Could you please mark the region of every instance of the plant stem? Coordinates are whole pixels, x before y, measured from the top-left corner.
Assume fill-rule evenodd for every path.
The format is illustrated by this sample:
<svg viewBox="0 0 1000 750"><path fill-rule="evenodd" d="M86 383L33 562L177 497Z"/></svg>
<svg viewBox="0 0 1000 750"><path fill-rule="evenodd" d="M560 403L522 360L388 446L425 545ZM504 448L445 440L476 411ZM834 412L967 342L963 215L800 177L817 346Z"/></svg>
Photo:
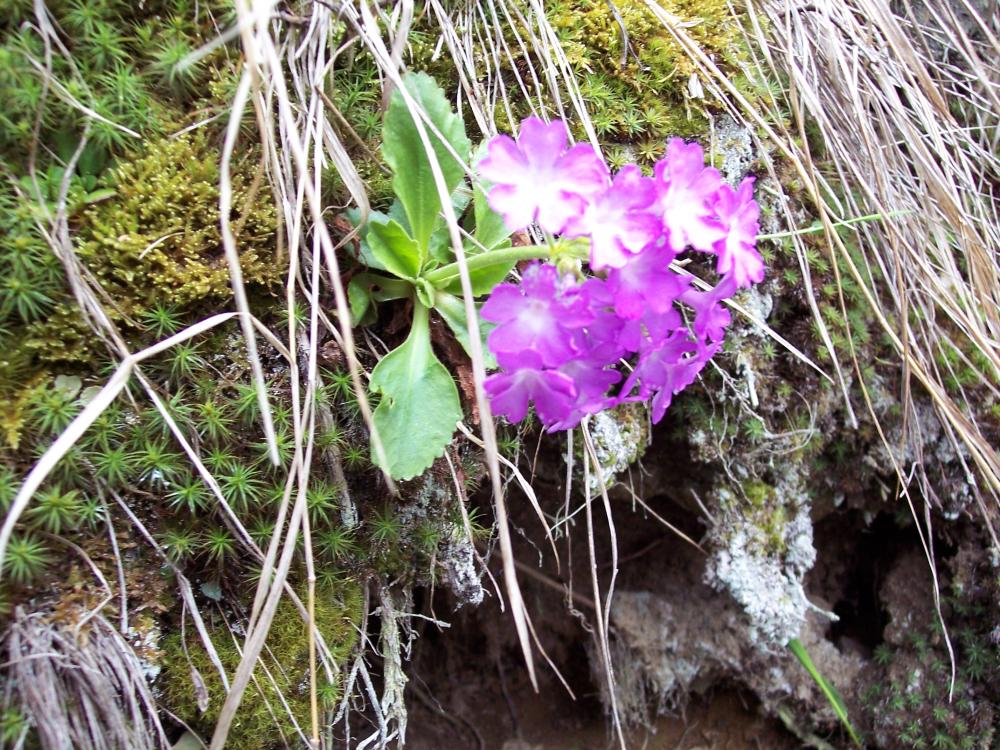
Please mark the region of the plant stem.
<svg viewBox="0 0 1000 750"><path fill-rule="evenodd" d="M880 221L907 215L913 212L908 211L892 211L885 214L878 213L852 218L837 222L831 223L830 227L852 226L850 225L871 221ZM757 240L771 240L820 232L825 230L823 225L806 227L805 228L771 234L761 234L757 235Z"/></svg>
<svg viewBox="0 0 1000 750"><path fill-rule="evenodd" d="M466 262L470 272L496 265L523 260L548 258L550 254L550 248L546 246L530 245L494 250L469 257ZM441 287L459 276L459 267L457 263L452 263L422 275L425 279L437 287Z"/></svg>

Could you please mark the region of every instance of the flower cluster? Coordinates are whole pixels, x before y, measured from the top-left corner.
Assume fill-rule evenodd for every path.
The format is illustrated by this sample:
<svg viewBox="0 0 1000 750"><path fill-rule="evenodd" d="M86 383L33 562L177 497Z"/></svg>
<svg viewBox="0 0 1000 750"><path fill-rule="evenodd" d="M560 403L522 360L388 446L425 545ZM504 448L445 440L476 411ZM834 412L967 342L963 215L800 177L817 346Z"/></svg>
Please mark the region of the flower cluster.
<svg viewBox="0 0 1000 750"><path fill-rule="evenodd" d="M478 170L493 185L488 195L490 206L503 216L509 229L518 231L534 223L553 236L590 239L590 279L562 273L551 263L536 263L524 270L520 283L497 285L482 309L483 318L496 324L487 341L501 368L484 383L495 411L516 423L525 417L531 402L549 432L575 427L583 417L621 403L651 399L653 422L661 420L674 395L691 383L720 346L730 315L723 301L739 290L764 279L763 261L755 248L760 208L753 199L753 178L746 178L736 190L724 183L718 170L705 166L701 146L673 138L650 179L635 165L625 166L613 176L592 146L581 144L568 148L565 124L530 118L523 122L518 140L502 135L492 139ZM719 282L707 292L694 288L693 278L669 267L688 248L715 256ZM618 367L624 362L629 364L627 377Z"/></svg>

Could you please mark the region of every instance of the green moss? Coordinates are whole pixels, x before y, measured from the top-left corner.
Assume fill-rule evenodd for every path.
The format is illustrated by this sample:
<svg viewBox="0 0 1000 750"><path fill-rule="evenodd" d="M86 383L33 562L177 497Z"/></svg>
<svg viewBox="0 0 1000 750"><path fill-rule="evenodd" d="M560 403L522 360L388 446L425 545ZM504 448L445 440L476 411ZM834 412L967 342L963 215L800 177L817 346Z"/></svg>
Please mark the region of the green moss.
<svg viewBox="0 0 1000 750"><path fill-rule="evenodd" d="M742 485L742 489L746 504L740 504L734 510L744 516L755 531L757 542L764 553L773 556L781 556L786 548L786 531L789 520L788 509L782 501L776 488L761 480L751 480Z"/></svg>
<svg viewBox="0 0 1000 750"><path fill-rule="evenodd" d="M308 735L310 724L310 703L308 661L308 641L304 623L293 603L285 597L279 604L269 632L262 658L266 673L259 662L232 726L227 746L244 750L266 750L297 745L295 723ZM188 629L187 655L178 632L171 633L162 642L162 672L157 681L164 705L205 737L209 736L225 699L226 692L215 668L201 645ZM318 587L315 608L317 626L338 664L346 662L356 642L356 624L361 618L362 598L360 587L353 583L341 582L336 591L326 587ZM242 644L240 636L233 637L224 624L220 622L210 626L210 636L230 679L241 659L236 641ZM196 669L204 683L209 705L203 713L199 711L197 694L191 678ZM320 670L320 694L327 701L338 697L342 687L339 683L327 684ZM275 685L288 705L289 712L282 706Z"/></svg>
<svg viewBox="0 0 1000 750"><path fill-rule="evenodd" d="M743 485L743 491L752 508L759 510L765 508L775 497L775 492L774 488L762 481L752 481Z"/></svg>
<svg viewBox="0 0 1000 750"><path fill-rule="evenodd" d="M223 298L230 294L230 278L219 231L218 151L201 135L151 141L144 150L113 173L117 198L89 209L80 230L79 255L117 305L119 313L134 319L159 304L185 306L197 301ZM274 242L276 215L267 190L253 190L257 160L234 164L232 220L245 283L267 285L277 283Z"/></svg>
<svg viewBox="0 0 1000 750"><path fill-rule="evenodd" d="M558 34L571 64L581 76L581 91L590 108L598 134L604 141L659 141L668 136L692 137L705 134L709 128L702 101L692 99L688 87L696 68L671 34L640 0L619 0L613 4L628 32L628 48L611 5L603 0L561 0L550 7L548 15ZM660 5L723 69L730 69L736 79L737 63L745 58L742 30L723 0L667 0ZM754 99L747 81L737 82Z"/></svg>
<svg viewBox="0 0 1000 750"><path fill-rule="evenodd" d="M24 344L26 349L34 354L39 363L91 363L95 354L94 346L99 344L74 302L64 302L57 305L45 319L33 322L27 326L27 337Z"/></svg>

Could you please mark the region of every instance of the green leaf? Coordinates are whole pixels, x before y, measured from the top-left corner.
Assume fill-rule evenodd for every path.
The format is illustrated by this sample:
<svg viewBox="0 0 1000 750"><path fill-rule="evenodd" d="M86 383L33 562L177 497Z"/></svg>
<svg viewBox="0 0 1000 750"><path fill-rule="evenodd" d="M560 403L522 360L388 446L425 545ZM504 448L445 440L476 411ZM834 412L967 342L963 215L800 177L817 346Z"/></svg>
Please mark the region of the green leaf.
<svg viewBox="0 0 1000 750"><path fill-rule="evenodd" d="M367 231L363 231L358 237L359 243L359 255L358 260L369 268L377 270L387 270L379 260L373 254L367 240ZM348 209L345 214L352 226L357 227L361 221L362 216L360 209ZM380 221L384 224L388 219L385 214L373 210L369 215L369 221Z"/></svg>
<svg viewBox="0 0 1000 750"><path fill-rule="evenodd" d="M80 391L82 387L82 381L78 376L72 375L58 375L54 381L53 387L64 395L68 399L74 399Z"/></svg>
<svg viewBox="0 0 1000 750"><path fill-rule="evenodd" d="M374 317L370 288L358 277L353 277L348 284L348 298L351 314L351 323L352 327L368 324Z"/></svg>
<svg viewBox="0 0 1000 750"><path fill-rule="evenodd" d="M787 645L789 649L810 675L818 686L856 746L862 748L863 744L858 733L851 722L846 705L836 688L819 672L804 646L799 639L792 639Z"/></svg>
<svg viewBox="0 0 1000 750"><path fill-rule="evenodd" d="M386 213L389 219L395 220L407 233L412 235L412 233L406 213L405 209L399 199L395 198Z"/></svg>
<svg viewBox="0 0 1000 750"><path fill-rule="evenodd" d="M413 238L419 247L425 250L429 247L431 233L442 206L434 180L429 159L414 122L399 90L392 95L384 123L383 154L394 174L392 187L405 208ZM471 148L462 120L453 112L444 92L431 77L423 73L405 75L402 83L454 151L463 161L467 161ZM464 178L464 168L448 151L442 141L426 128L428 136L443 174L447 193L451 194Z"/></svg>
<svg viewBox="0 0 1000 750"><path fill-rule="evenodd" d="M373 254L386 270L402 278L415 278L419 274L423 259L417 244L396 221L390 219L385 222L370 220L366 237L369 246Z"/></svg>
<svg viewBox="0 0 1000 750"><path fill-rule="evenodd" d="M454 254L452 250L450 233L443 217L438 216L431 235L428 248L430 258L440 264L448 264L454 260ZM456 217L461 217L465 212L470 200L470 196L465 186L461 186L450 196Z"/></svg>
<svg viewBox="0 0 1000 750"><path fill-rule="evenodd" d="M470 357L472 356L471 341L468 330L467 319L464 302L460 299L451 295L439 291L435 296L435 308L442 318L453 332L456 338ZM495 326L479 317L479 328L482 339L482 350L486 369L494 369L498 366L486 343L486 338L488 334Z"/></svg>
<svg viewBox="0 0 1000 750"><path fill-rule="evenodd" d="M117 191L115 189L107 188L103 188L85 194L82 201L85 204L89 205L109 199L117 195Z"/></svg>
<svg viewBox="0 0 1000 750"><path fill-rule="evenodd" d="M359 273L352 277L348 285L348 295L352 316L352 326L369 325L377 318L374 302L381 302L398 299L412 298L414 287L409 281L391 278L371 273Z"/></svg>
<svg viewBox="0 0 1000 750"><path fill-rule="evenodd" d="M517 262L517 258L505 258L497 257L497 263L469 270L473 296L478 296L490 293L494 287L505 279ZM462 295L461 277L453 277L442 289L451 294ZM480 253L480 257L484 257L486 253Z"/></svg>
<svg viewBox="0 0 1000 750"><path fill-rule="evenodd" d="M386 455L387 465L382 465L373 446L372 461L387 471L395 479L410 479L424 472L446 449L463 415L456 385L448 370L436 359L431 346L428 309L418 302L414 306L413 327L406 341L379 361L371 373L370 389L383 397L372 415Z"/></svg>
<svg viewBox="0 0 1000 750"><path fill-rule="evenodd" d="M434 307L435 289L433 285L425 279L418 279L414 286L417 298L420 303L426 307L430 308Z"/></svg>
<svg viewBox="0 0 1000 750"><path fill-rule="evenodd" d="M476 224L473 235L478 242L488 250L495 249L505 244L512 233L506 226L502 216L489 207L486 195L481 188L476 187L474 193L474 213Z"/></svg>

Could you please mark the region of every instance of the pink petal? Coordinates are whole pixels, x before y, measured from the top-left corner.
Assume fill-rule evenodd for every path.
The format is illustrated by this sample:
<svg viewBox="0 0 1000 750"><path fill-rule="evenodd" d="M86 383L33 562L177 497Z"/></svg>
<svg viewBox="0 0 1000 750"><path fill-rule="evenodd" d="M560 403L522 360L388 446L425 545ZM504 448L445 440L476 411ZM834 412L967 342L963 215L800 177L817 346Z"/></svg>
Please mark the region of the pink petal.
<svg viewBox="0 0 1000 750"><path fill-rule="evenodd" d="M493 187L488 194L488 205L495 211L503 216L506 227L512 231L518 231L523 229L533 222L536 207L535 198L529 189L521 185L511 184L501 184Z"/></svg>
<svg viewBox="0 0 1000 750"><path fill-rule="evenodd" d="M559 191L554 194L550 192L538 206L537 223L545 230L554 234L560 233L571 219L579 216L586 209L586 201L578 195L563 191Z"/></svg>
<svg viewBox="0 0 1000 750"><path fill-rule="evenodd" d="M496 323L500 323L515 317L520 311L524 303L524 297L519 288L512 284L501 284L494 288L481 309L481 315L485 320Z"/></svg>
<svg viewBox="0 0 1000 750"><path fill-rule="evenodd" d="M547 167L553 165L564 151L566 147L568 136L565 124L560 119L547 124L535 116L523 120L518 138L518 144L532 164L537 167Z"/></svg>
<svg viewBox="0 0 1000 750"><path fill-rule="evenodd" d="M606 189L610 181L607 167L590 144L579 143L573 146L559 159L555 166L558 174L559 184L563 189L585 197L592 197Z"/></svg>
<svg viewBox="0 0 1000 750"><path fill-rule="evenodd" d="M489 181L499 183L510 183L515 178L523 174L528 168L528 163L524 154L511 137L504 135L500 135L490 140L487 149L487 156L478 163L477 168L480 174Z"/></svg>

